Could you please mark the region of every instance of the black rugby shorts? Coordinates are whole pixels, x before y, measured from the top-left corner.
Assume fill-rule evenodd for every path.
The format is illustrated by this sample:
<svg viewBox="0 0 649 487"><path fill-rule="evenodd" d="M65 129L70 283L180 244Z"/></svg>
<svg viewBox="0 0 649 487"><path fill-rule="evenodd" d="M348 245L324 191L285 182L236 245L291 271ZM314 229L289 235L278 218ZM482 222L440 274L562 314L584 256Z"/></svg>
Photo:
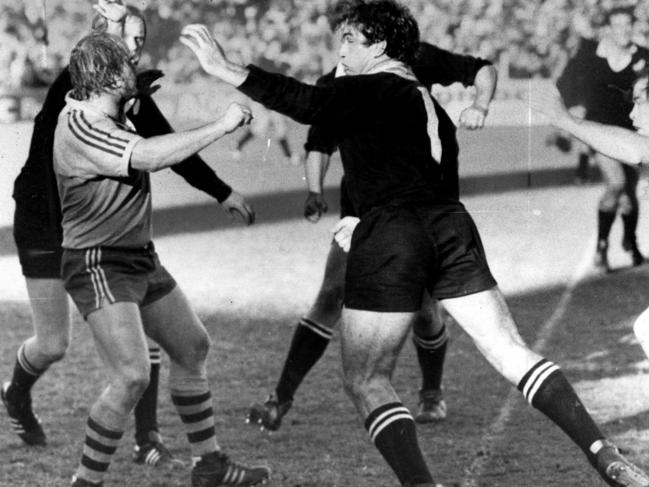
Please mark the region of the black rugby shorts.
<svg viewBox="0 0 649 487"><path fill-rule="evenodd" d="M357 216L350 199L348 194L344 177L341 179L340 192L340 219L344 218L348 216Z"/></svg>
<svg viewBox="0 0 649 487"><path fill-rule="evenodd" d="M432 297L441 299L465 296L492 288L497 284L489 269L479 234L471 217L461 204L442 207L407 207L399 206L377 209L362 218L354 232L347 264L345 296L345 306L351 309L386 312L413 312L420 309L424 290L428 290Z"/></svg>
<svg viewBox="0 0 649 487"><path fill-rule="evenodd" d="M60 228L56 231L52 229L47 215L37 213L22 208L17 204L14 215L13 234L23 275L28 278L43 279L60 279L62 249L61 246L62 236Z"/></svg>

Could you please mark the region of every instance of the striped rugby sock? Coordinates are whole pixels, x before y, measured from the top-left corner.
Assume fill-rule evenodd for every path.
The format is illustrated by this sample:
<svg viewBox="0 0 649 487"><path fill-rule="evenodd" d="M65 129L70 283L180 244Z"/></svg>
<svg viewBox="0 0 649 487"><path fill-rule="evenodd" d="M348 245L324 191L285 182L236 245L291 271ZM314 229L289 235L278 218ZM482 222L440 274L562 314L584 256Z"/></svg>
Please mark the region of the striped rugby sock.
<svg viewBox="0 0 649 487"><path fill-rule="evenodd" d="M276 394L279 402L292 401L295 393L304 378L322 356L332 337L332 330L303 316L299 321L294 333L286 360L276 388Z"/></svg>
<svg viewBox="0 0 649 487"><path fill-rule="evenodd" d="M594 456L589 448L597 441L605 438L585 408L574 390L557 365L543 358L527 372L518 384L518 388L530 404L544 414L564 431L584 452L591 462L594 461Z"/></svg>
<svg viewBox="0 0 649 487"><path fill-rule="evenodd" d="M376 447L395 473L402 485L411 485L433 483L432 477L427 467L418 444L414 420L409 410L399 402L383 404L371 412L365 420L365 427Z"/></svg>
<svg viewBox="0 0 649 487"><path fill-rule="evenodd" d="M124 429L128 416L120 414L104 404L98 401L92 408L86 424L86 432L81 461L76 473L77 477L93 483L101 483L122 437Z"/></svg>
<svg viewBox="0 0 649 487"><path fill-rule="evenodd" d="M171 394L172 401L184 425L188 440L190 445L191 455L193 459L197 460L205 455L219 450L215 433L215 424L213 412L211 392L207 388L207 382L205 380L205 392L199 392L196 391L192 392L176 390L172 389Z"/></svg>
<svg viewBox="0 0 649 487"><path fill-rule="evenodd" d="M412 338L416 350L419 363L422 374L422 390L436 390L441 389L441 385L448 340L448 335L446 327L444 323L441 330L436 335L429 337L418 335L415 331Z"/></svg>
<svg viewBox="0 0 649 487"><path fill-rule="evenodd" d="M157 414L159 383L159 377L161 358L161 351L159 346L149 346L150 370L150 378L149 383L143 394L136 405L134 410L135 424L135 438L137 445L141 446L152 441L158 441L160 436L156 435L152 439L150 432L158 432Z"/></svg>

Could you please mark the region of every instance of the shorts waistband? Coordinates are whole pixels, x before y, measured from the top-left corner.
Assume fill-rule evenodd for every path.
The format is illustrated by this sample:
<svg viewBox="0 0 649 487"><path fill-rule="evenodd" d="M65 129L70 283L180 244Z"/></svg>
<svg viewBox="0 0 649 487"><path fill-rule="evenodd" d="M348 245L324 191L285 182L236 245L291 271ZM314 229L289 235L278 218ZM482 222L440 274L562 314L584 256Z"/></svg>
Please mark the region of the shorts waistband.
<svg viewBox="0 0 649 487"><path fill-rule="evenodd" d="M151 254L155 253L155 248L154 243L151 241L142 247L130 247L108 246L100 246L77 249L64 248L64 251L71 252L86 252L86 251L98 249L102 251L125 253L137 255L138 254Z"/></svg>

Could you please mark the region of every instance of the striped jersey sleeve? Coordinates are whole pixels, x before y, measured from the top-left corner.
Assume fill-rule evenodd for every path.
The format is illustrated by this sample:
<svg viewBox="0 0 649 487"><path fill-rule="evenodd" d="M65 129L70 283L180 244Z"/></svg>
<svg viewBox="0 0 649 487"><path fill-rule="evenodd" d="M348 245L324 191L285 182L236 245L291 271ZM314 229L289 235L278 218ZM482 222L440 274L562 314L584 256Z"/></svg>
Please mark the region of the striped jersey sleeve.
<svg viewBox="0 0 649 487"><path fill-rule="evenodd" d="M67 126L67 141L71 149L62 165L64 170L69 176L84 177L109 176L119 177L128 175L131 155L135 145L142 137L124 127L120 127L117 123L106 117L99 118L83 110L73 109L68 111L63 121Z"/></svg>

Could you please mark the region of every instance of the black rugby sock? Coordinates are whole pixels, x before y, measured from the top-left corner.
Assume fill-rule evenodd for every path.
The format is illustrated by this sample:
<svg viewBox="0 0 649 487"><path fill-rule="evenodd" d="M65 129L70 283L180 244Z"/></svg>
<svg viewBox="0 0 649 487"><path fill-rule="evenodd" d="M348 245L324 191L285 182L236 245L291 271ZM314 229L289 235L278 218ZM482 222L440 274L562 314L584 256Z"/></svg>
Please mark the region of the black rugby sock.
<svg viewBox="0 0 649 487"><path fill-rule="evenodd" d="M543 413L564 431L584 452L590 461L594 462L594 456L590 448L596 441L604 439L604 436L596 425L574 390L557 365L543 358L529 370L521 380L517 386L531 405Z"/></svg>
<svg viewBox="0 0 649 487"><path fill-rule="evenodd" d="M143 394L134 409L135 425L135 439L137 444L141 446L151 441L158 441L160 437L151 438L150 432L158 432L157 415L159 380L161 353L159 347L149 347L150 367L150 378L149 383Z"/></svg>
<svg viewBox="0 0 649 487"><path fill-rule="evenodd" d="M24 394L29 392L35 383L47 369L37 369L29 362L25 355L25 342L18 348L16 360L8 394L11 396L13 394Z"/></svg>
<svg viewBox="0 0 649 487"><path fill-rule="evenodd" d="M331 330L306 318L301 318L295 330L292 340L276 390L278 402L292 401L296 391L306 375L322 356L330 341L332 334Z"/></svg>
<svg viewBox="0 0 649 487"><path fill-rule="evenodd" d="M589 163L589 158L590 160L589 154L585 153L580 153L578 159L577 176L585 179L588 177Z"/></svg>
<svg viewBox="0 0 649 487"><path fill-rule="evenodd" d="M616 211L610 212L599 210L598 213L598 241L607 241L613 224L616 216Z"/></svg>
<svg viewBox="0 0 649 487"><path fill-rule="evenodd" d="M399 402L382 405L371 412L365 421L365 427L376 447L395 473L402 485L412 485L433 483L433 481L418 444L415 423L408 409Z"/></svg>
<svg viewBox="0 0 649 487"><path fill-rule="evenodd" d="M441 385L448 340L448 336L446 327L444 324L442 328L435 336L421 336L415 332L412 339L415 346L422 375L422 390L434 390L441 389Z"/></svg>
<svg viewBox="0 0 649 487"><path fill-rule="evenodd" d="M638 210L636 209L627 214L622 214L624 242L630 245L635 244L636 240L636 232L638 221Z"/></svg>

